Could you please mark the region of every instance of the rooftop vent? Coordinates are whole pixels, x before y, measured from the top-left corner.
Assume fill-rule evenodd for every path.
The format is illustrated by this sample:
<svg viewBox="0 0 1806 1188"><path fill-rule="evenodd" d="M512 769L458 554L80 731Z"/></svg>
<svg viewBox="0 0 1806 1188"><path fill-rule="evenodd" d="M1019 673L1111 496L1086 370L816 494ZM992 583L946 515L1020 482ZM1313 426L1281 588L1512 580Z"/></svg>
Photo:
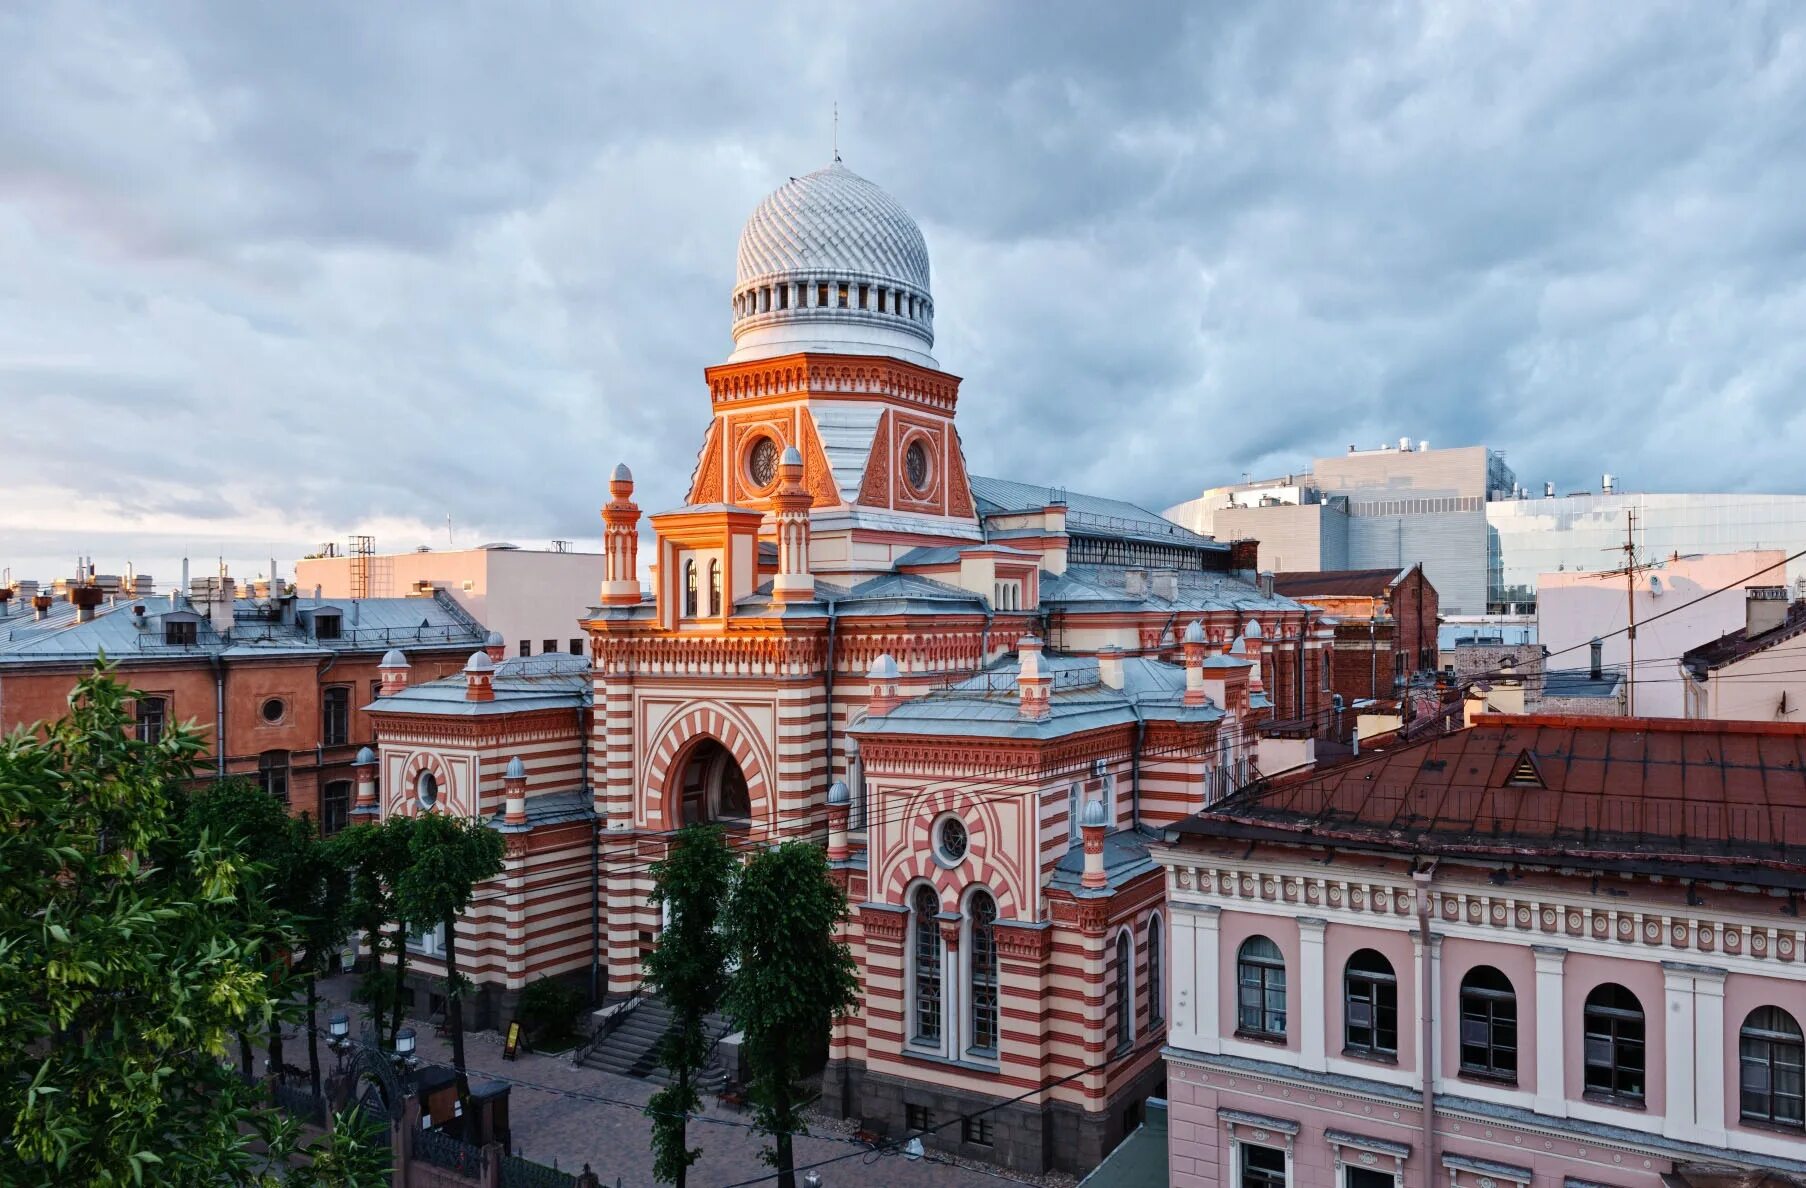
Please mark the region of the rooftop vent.
<svg viewBox="0 0 1806 1188"><path fill-rule="evenodd" d="M1528 750L1523 750L1519 755L1505 783L1510 787L1547 789L1534 755Z"/></svg>

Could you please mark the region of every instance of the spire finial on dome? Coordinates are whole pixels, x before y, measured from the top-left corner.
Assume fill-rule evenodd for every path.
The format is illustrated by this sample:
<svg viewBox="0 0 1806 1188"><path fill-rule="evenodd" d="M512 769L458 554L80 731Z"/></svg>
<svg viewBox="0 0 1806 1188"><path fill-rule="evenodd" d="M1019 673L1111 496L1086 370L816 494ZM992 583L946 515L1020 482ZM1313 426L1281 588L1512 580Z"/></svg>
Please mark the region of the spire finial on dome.
<svg viewBox="0 0 1806 1188"><path fill-rule="evenodd" d="M832 141L833 161L838 164L841 160L838 148L838 104L836 99L833 104L833 136Z"/></svg>

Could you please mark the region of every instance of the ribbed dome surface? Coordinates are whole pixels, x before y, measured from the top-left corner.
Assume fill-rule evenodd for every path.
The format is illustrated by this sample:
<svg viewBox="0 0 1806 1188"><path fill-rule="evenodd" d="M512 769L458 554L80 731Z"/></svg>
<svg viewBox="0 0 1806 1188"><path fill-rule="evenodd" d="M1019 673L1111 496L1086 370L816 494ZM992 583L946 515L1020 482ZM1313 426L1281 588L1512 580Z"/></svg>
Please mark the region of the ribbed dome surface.
<svg viewBox="0 0 1806 1188"><path fill-rule="evenodd" d="M736 288L759 278L798 273L874 277L901 282L927 294L931 273L925 241L917 224L893 197L836 160L828 167L790 181L762 200L746 222L739 244Z"/></svg>

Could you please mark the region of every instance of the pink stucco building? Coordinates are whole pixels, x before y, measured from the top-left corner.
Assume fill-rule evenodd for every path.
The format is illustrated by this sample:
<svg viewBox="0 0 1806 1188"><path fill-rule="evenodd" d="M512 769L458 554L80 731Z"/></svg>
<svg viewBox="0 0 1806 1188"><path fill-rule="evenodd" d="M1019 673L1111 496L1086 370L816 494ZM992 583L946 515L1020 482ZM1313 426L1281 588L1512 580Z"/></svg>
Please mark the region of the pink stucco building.
<svg viewBox="0 0 1806 1188"><path fill-rule="evenodd" d="M1155 855L1165 868L1172 946L1168 1062L1170 1182L1180 1188L1643 1188L1714 1183L1796 1183L1805 1172L1806 930L1797 893L1806 886L1806 727L1766 723L1481 716L1471 728L1288 780L1260 782L1170 831ZM1714 1169L1741 1169L1751 1177L1717 1181Z"/></svg>

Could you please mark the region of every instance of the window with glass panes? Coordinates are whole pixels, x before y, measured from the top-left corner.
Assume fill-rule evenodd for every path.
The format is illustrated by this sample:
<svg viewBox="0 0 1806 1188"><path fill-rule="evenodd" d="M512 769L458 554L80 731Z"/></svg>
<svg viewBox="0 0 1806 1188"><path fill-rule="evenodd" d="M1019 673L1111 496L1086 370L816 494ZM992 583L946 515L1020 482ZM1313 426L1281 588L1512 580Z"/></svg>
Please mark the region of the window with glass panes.
<svg viewBox="0 0 1806 1188"><path fill-rule="evenodd" d="M1242 1142L1240 1146L1241 1171L1239 1188L1284 1188L1287 1184L1285 1151L1279 1149Z"/></svg>
<svg viewBox="0 0 1806 1188"><path fill-rule="evenodd" d="M1394 1175L1377 1171L1373 1169L1345 1165L1341 1188L1398 1188L1398 1180Z"/></svg>
<svg viewBox="0 0 1806 1188"><path fill-rule="evenodd" d="M328 687L323 693L322 742L324 746L342 746L348 742L349 736L350 691L345 686Z"/></svg>
<svg viewBox="0 0 1806 1188"><path fill-rule="evenodd" d="M932 887L922 886L915 891L913 902L914 1038L922 1043L939 1043L942 1031L941 979L942 975L941 940L938 918L939 901Z"/></svg>
<svg viewBox="0 0 1806 1188"><path fill-rule="evenodd" d="M1345 1051L1356 1055L1391 1059L1396 1057L1398 1045L1397 980L1391 965L1384 956L1370 948L1356 953L1350 958L1345 971L1344 1001Z"/></svg>
<svg viewBox="0 0 1806 1188"><path fill-rule="evenodd" d="M263 752L259 758L259 783L266 793L286 803L288 799L290 757L288 752L279 750Z"/></svg>
<svg viewBox="0 0 1806 1188"><path fill-rule="evenodd" d="M1283 957L1277 945L1267 937L1255 936L1243 942L1238 955L1238 1032L1263 1038L1284 1039L1286 1030L1286 975Z"/></svg>
<svg viewBox="0 0 1806 1188"><path fill-rule="evenodd" d="M348 822L348 814L351 801L352 785L350 781L333 781L326 784L323 790L321 806L321 830L323 835L330 836L343 829Z"/></svg>
<svg viewBox="0 0 1806 1188"><path fill-rule="evenodd" d="M1608 983L1598 987L1589 994L1584 1007L1584 1086L1587 1091L1640 1101L1645 1094L1645 1017L1637 997L1624 986Z"/></svg>
<svg viewBox="0 0 1806 1188"><path fill-rule="evenodd" d="M1160 918L1154 917L1149 921L1147 947L1147 974L1150 1027L1163 1020L1163 1006L1162 931Z"/></svg>
<svg viewBox="0 0 1806 1188"><path fill-rule="evenodd" d="M151 696L139 696L135 704L135 736L138 741L155 744L161 740L167 721L168 704L164 698Z"/></svg>
<svg viewBox="0 0 1806 1188"><path fill-rule="evenodd" d="M973 893L968 908L970 923L970 983L972 1048L993 1053L998 1048L998 977L995 933L996 905L992 897L982 890Z"/></svg>
<svg viewBox="0 0 1806 1188"><path fill-rule="evenodd" d="M1796 1019L1780 1007L1764 1006L1749 1014L1740 1030L1740 1062L1741 1116L1744 1120L1796 1129L1806 1126L1806 1037Z"/></svg>
<svg viewBox="0 0 1806 1188"><path fill-rule="evenodd" d="M1515 994L1511 983L1501 971L1491 966L1476 966L1463 978L1460 991L1460 1069L1463 1073L1515 1083L1517 1076L1517 1016Z"/></svg>
<svg viewBox="0 0 1806 1188"><path fill-rule="evenodd" d="M1127 1048L1132 1041L1133 994L1132 981L1133 949L1130 933L1126 930L1119 934L1115 950L1114 975L1116 1002L1114 1019L1115 1037L1115 1047L1119 1050Z"/></svg>

